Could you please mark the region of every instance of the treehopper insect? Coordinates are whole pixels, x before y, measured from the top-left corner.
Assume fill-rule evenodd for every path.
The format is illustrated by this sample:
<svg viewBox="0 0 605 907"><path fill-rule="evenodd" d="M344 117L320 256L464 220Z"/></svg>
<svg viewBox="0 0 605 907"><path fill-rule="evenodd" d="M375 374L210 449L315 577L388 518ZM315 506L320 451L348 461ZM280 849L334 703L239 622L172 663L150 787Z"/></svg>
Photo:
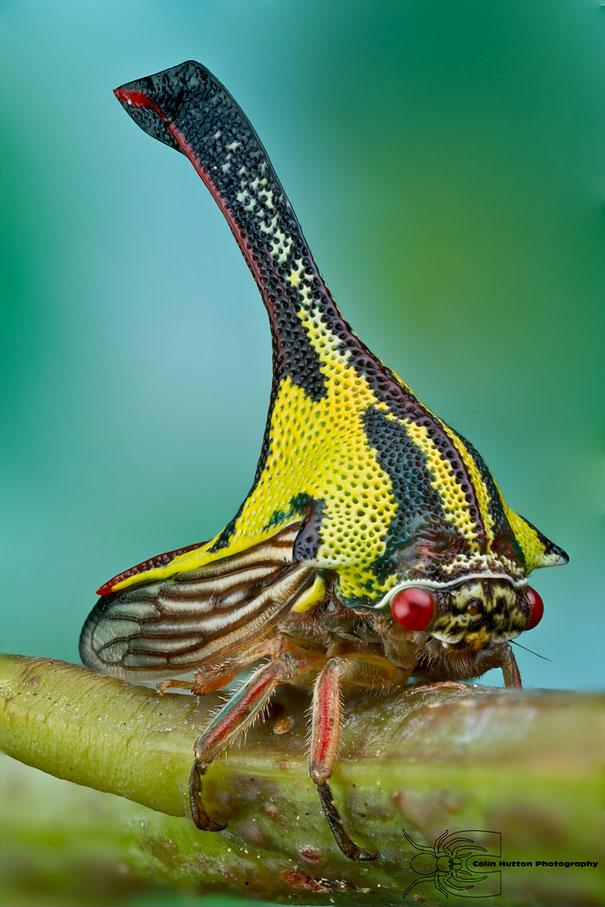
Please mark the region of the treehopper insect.
<svg viewBox="0 0 605 907"><path fill-rule="evenodd" d="M412 678L433 682L469 679L500 666L507 686L522 685L509 641L537 624L543 614L542 600L526 579L534 568L567 563L567 555L507 504L480 455L471 444L424 405L398 375L379 361L347 325L320 275L290 203L251 124L223 85L200 63L189 62L122 86L114 94L142 130L187 156L221 210L258 285L269 317L273 343L273 385L263 444L252 487L231 522L208 541L156 556L114 577L98 590L100 597L83 628L80 644L82 661L98 671L126 679L165 678L160 688L185 687L200 695L229 685L246 667L257 666L196 741L190 781L191 814L198 828L217 831L225 826L204 807L203 776L213 759L254 721L280 684L300 685L313 691L310 774L338 847L352 860L371 860L377 856L350 840L329 788L341 721L341 690L401 687ZM176 677L195 670L194 683Z"/></svg>

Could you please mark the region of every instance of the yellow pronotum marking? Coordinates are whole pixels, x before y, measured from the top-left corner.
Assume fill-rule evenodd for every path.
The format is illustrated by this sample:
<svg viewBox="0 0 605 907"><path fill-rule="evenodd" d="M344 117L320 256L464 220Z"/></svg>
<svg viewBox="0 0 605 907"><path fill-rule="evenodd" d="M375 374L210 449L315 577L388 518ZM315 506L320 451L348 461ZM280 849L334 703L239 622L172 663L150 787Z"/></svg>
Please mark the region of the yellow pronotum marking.
<svg viewBox="0 0 605 907"><path fill-rule="evenodd" d="M546 550L537 533L524 519L509 508L503 500L502 501L505 513L512 529L515 537L523 553L527 568L527 573L536 568L545 565Z"/></svg>
<svg viewBox="0 0 605 907"><path fill-rule="evenodd" d="M445 519L453 525L467 539L472 550L479 550L477 527L472 517L470 508L463 489L457 479L449 461L443 457L428 433L428 429L410 420L401 420L410 438L416 446L420 448L425 455L428 469L432 476L431 483L440 498Z"/></svg>
<svg viewBox="0 0 605 907"><path fill-rule="evenodd" d="M439 451L425 426L394 416L384 401L379 400L366 379L349 363L349 354L326 324L320 311L313 307L310 287L299 260L287 279L300 290L301 306L298 314L310 342L319 357L327 394L316 402L288 376L281 381L273 406L267 458L257 484L244 503L227 544L215 552L210 551L218 536L199 548L174 558L169 564L135 575L113 586L114 591L145 581L167 578L175 573L198 569L206 564L240 552L271 537L281 527L301 515L292 516L291 501L301 494L322 502L321 542L315 561L319 566L337 569L341 596L348 598L385 593L398 579L393 574L380 583L370 568L384 552L387 535L398 507L389 475L384 471L364 429L363 416L372 406L403 426L412 442L425 454L431 484L440 497L443 515L467 541L472 552L483 552L483 544L465 493L449 461ZM493 540L493 520L489 511L490 496L470 452L456 433L441 423L467 469L488 537L488 552ZM529 570L544 563L545 551L535 531L502 501L507 517L526 558ZM319 579L299 602L296 611L308 609L323 596L323 585Z"/></svg>
<svg viewBox="0 0 605 907"><path fill-rule="evenodd" d="M294 607L290 610L299 613L309 610L324 599L326 591L326 584L322 577L317 575L312 585L306 592L299 596Z"/></svg>
<svg viewBox="0 0 605 907"><path fill-rule="evenodd" d="M487 550L490 551L494 538L494 522L489 509L490 495L473 458L463 441L449 426L439 420L442 427L454 445L468 473L473 486L482 521L486 531L487 541Z"/></svg>
<svg viewBox="0 0 605 907"><path fill-rule="evenodd" d="M331 333L319 313L302 308L299 315L312 345L318 354L326 384L326 396L315 402L287 376L280 384L274 405L265 467L254 490L245 501L228 544L216 552L208 551L218 536L200 548L177 557L167 565L127 579L114 586L117 590L142 581L165 578L175 573L196 569L212 561L239 552L272 536L279 527L273 520L275 512L288 513L292 498L303 493L323 503L321 531L322 541L316 560L324 567L337 566L342 596L349 597L386 591L396 581L394 576L379 584L369 566L385 551L385 538L397 509L390 478L380 465L376 451L368 444L362 417L370 405L386 410L386 405L378 400L368 383L349 363L347 354L340 351L338 338Z"/></svg>

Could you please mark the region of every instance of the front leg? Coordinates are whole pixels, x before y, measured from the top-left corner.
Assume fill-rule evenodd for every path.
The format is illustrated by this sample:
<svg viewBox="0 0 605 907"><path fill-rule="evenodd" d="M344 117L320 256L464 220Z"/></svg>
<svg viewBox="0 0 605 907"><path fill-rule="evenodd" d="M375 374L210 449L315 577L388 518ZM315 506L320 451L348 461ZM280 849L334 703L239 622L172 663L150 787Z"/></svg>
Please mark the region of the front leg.
<svg viewBox="0 0 605 907"><path fill-rule="evenodd" d="M519 669L513 652L509 643L503 643L492 649L488 648L481 651L476 655L473 665L474 676L480 676L490 669L499 667L502 671L505 688L522 688L523 685Z"/></svg>
<svg viewBox="0 0 605 907"><path fill-rule="evenodd" d="M500 666L503 674L504 684L506 688L522 688L523 686L521 675L517 663L516 659L510 645L506 645L503 655L503 658Z"/></svg>
<svg viewBox="0 0 605 907"><path fill-rule="evenodd" d="M477 653L470 665L470 672L466 674L467 679L472 676L479 677L490 669L501 668L505 687L510 688L522 688L522 681L519 669L513 652L509 643L502 643L496 647L483 649ZM461 672L460 677L465 677Z"/></svg>

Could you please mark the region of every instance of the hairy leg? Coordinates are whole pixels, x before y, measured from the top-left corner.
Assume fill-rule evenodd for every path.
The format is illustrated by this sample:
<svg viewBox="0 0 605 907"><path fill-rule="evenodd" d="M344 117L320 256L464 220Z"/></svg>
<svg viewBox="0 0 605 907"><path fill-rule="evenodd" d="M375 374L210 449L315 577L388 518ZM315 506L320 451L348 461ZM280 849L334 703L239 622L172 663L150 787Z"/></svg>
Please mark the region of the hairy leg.
<svg viewBox="0 0 605 907"><path fill-rule="evenodd" d="M323 810L335 840L342 852L350 859L361 861L375 860L378 854L361 849L353 842L345 830L328 782L331 776L335 760L342 717L341 684L343 680L368 688L388 687L404 682L407 675L381 656L353 654L331 657L317 677L313 694L311 751L309 773L317 788Z"/></svg>
<svg viewBox="0 0 605 907"><path fill-rule="evenodd" d="M277 639L280 648L271 661L254 672L233 695L218 713L195 743L194 749L195 759L190 776L190 806L194 822L201 830L218 831L226 826L211 818L205 810L202 799L202 778L211 762L221 753L244 731L250 727L279 685L292 680L297 675L319 666L325 659L313 654L305 652L286 639Z"/></svg>

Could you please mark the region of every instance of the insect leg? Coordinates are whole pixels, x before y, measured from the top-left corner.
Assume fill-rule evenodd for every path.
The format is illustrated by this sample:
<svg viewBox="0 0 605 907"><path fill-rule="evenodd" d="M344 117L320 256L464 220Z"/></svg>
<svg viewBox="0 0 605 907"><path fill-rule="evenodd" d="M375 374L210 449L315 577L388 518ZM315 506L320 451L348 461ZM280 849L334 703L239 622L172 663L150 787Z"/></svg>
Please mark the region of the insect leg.
<svg viewBox="0 0 605 907"><path fill-rule="evenodd" d="M199 696L221 689L237 676L241 671L255 662L267 656L275 657L279 650L280 640L274 637L263 641L247 650L238 657L231 658L222 664L205 667L195 673L193 680L181 680L171 679L165 680L158 684L157 689L161 694L172 688L186 689Z"/></svg>
<svg viewBox="0 0 605 907"><path fill-rule="evenodd" d="M235 678L241 669L240 667L226 666L220 666L202 671L196 671L193 680L168 679L157 684L157 689L161 694L172 688L187 690L194 694L199 696L222 689L226 685Z"/></svg>
<svg viewBox="0 0 605 907"><path fill-rule="evenodd" d="M317 658L285 644L282 653L253 673L232 696L197 740L194 747L195 761L191 771L189 789L192 818L198 828L209 831L218 831L226 827L211 818L205 810L202 800L202 778L211 762L228 747L231 742L252 724L270 698L277 686L292 679L294 675L310 667Z"/></svg>
<svg viewBox="0 0 605 907"><path fill-rule="evenodd" d="M507 646L503 658L501 665L505 687L511 687L522 688L523 685L519 669L514 655L510 646Z"/></svg>
<svg viewBox="0 0 605 907"><path fill-rule="evenodd" d="M331 776L335 759L342 717L341 688L341 679L348 666L345 658L333 657L327 663L318 676L313 692L311 754L309 770L310 777L316 785L323 810L335 840L343 854L352 860L365 861L376 859L377 854L359 848L351 839L345 830L338 810L334 802L328 781Z"/></svg>

